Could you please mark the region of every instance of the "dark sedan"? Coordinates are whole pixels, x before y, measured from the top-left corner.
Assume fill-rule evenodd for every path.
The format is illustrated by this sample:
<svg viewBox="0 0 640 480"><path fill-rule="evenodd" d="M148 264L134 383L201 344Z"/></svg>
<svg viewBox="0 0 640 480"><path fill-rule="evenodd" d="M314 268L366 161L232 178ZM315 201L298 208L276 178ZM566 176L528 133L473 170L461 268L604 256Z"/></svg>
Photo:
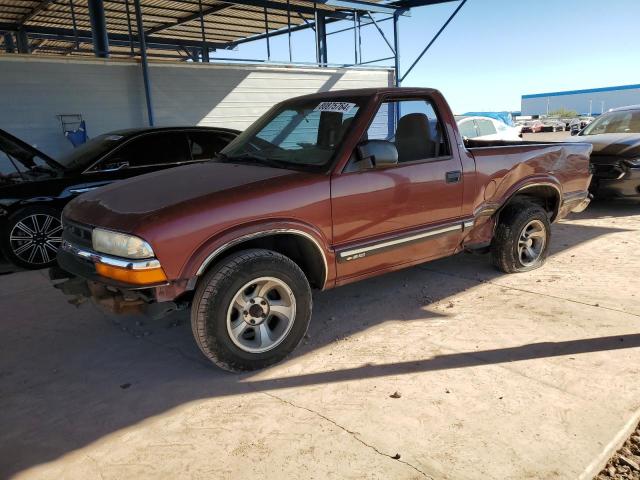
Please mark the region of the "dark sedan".
<svg viewBox="0 0 640 480"><path fill-rule="evenodd" d="M606 197L640 197L640 105L636 105L612 110L601 115L573 138L576 141L593 143L593 151L591 157L592 169L594 173L590 189L595 196Z"/></svg>
<svg viewBox="0 0 640 480"><path fill-rule="evenodd" d="M211 159L240 133L232 129L200 127L167 127L162 128L121 130L98 136L59 159L55 160L8 133L0 129L0 245L4 257L16 266L32 269L54 265L57 250L61 242L61 231L60 214L64 206L77 195L118 180L183 164Z"/></svg>

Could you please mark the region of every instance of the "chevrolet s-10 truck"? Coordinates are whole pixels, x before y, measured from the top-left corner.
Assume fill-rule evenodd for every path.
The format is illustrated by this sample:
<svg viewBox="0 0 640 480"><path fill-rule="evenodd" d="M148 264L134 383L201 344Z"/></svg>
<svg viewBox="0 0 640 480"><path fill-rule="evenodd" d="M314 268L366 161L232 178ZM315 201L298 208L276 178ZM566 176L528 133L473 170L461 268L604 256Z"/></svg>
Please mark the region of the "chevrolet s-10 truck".
<svg viewBox="0 0 640 480"><path fill-rule="evenodd" d="M87 285L91 296L116 310L190 307L193 334L201 351L215 364L230 371L254 370L278 362L297 347L309 325L312 308L311 288L323 290L464 251L490 251L494 266L507 273L528 271L543 265L549 248L551 223L589 204L591 145L578 143L477 142L462 138L445 98L435 89L384 88L319 93L287 100L273 107L210 161L146 174L86 193L69 203L63 213L63 243L58 255L59 267Z"/></svg>

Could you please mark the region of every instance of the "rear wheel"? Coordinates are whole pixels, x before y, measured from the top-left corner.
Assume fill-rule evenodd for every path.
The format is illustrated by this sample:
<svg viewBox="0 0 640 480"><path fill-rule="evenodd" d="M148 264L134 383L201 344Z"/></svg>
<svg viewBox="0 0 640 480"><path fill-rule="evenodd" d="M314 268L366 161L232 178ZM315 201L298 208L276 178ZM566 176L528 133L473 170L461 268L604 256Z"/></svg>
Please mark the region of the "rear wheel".
<svg viewBox="0 0 640 480"><path fill-rule="evenodd" d="M273 251L256 249L238 252L224 259L203 277L194 297L191 314L191 321L194 337L201 351L216 365L228 371L243 371L264 368L283 359L294 350L305 334L311 317L312 301L310 286L302 270L289 258Z"/></svg>
<svg viewBox="0 0 640 480"><path fill-rule="evenodd" d="M3 250L8 260L15 265L27 269L36 269L50 267L55 264L57 251L62 241L62 227L60 211L47 206L35 206L20 210L12 215L9 219L2 238Z"/></svg>
<svg viewBox="0 0 640 480"><path fill-rule="evenodd" d="M506 273L524 272L538 268L543 265L546 259L550 242L550 224L547 213L542 207L530 202L523 201L510 204L501 214L491 247L493 264L499 269Z"/></svg>

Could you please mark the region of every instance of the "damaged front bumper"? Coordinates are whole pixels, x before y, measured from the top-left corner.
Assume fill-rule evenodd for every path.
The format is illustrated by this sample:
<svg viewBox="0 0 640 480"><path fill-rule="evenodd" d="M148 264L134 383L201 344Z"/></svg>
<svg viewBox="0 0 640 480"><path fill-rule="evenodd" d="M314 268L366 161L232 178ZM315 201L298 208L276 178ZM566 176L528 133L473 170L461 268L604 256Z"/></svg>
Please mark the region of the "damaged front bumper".
<svg viewBox="0 0 640 480"><path fill-rule="evenodd" d="M186 308L190 302L188 281L169 281L146 285L134 285L99 275L96 269L97 264L117 265L122 268L133 268L136 263L104 255L64 242L57 256L58 266L50 269L49 273L51 280L61 280L55 287L71 297L70 303L77 304L90 300L112 313L121 314L143 313L155 317L161 317L173 311Z"/></svg>
<svg viewBox="0 0 640 480"><path fill-rule="evenodd" d="M633 160L617 157L594 156L591 160L594 173L591 186L591 190L599 196L606 197L636 197L640 196L640 161L633 159Z"/></svg>

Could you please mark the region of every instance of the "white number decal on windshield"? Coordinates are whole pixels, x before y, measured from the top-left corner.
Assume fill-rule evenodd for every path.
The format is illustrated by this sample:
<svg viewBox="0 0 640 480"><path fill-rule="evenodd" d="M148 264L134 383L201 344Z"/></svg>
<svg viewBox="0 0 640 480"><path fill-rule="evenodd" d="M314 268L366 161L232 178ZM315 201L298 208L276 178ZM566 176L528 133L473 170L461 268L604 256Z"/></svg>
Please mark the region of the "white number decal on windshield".
<svg viewBox="0 0 640 480"><path fill-rule="evenodd" d="M333 102L327 101L329 102L322 102L313 110L315 111L326 112L330 112L347 113L356 105L355 103L341 102Z"/></svg>

